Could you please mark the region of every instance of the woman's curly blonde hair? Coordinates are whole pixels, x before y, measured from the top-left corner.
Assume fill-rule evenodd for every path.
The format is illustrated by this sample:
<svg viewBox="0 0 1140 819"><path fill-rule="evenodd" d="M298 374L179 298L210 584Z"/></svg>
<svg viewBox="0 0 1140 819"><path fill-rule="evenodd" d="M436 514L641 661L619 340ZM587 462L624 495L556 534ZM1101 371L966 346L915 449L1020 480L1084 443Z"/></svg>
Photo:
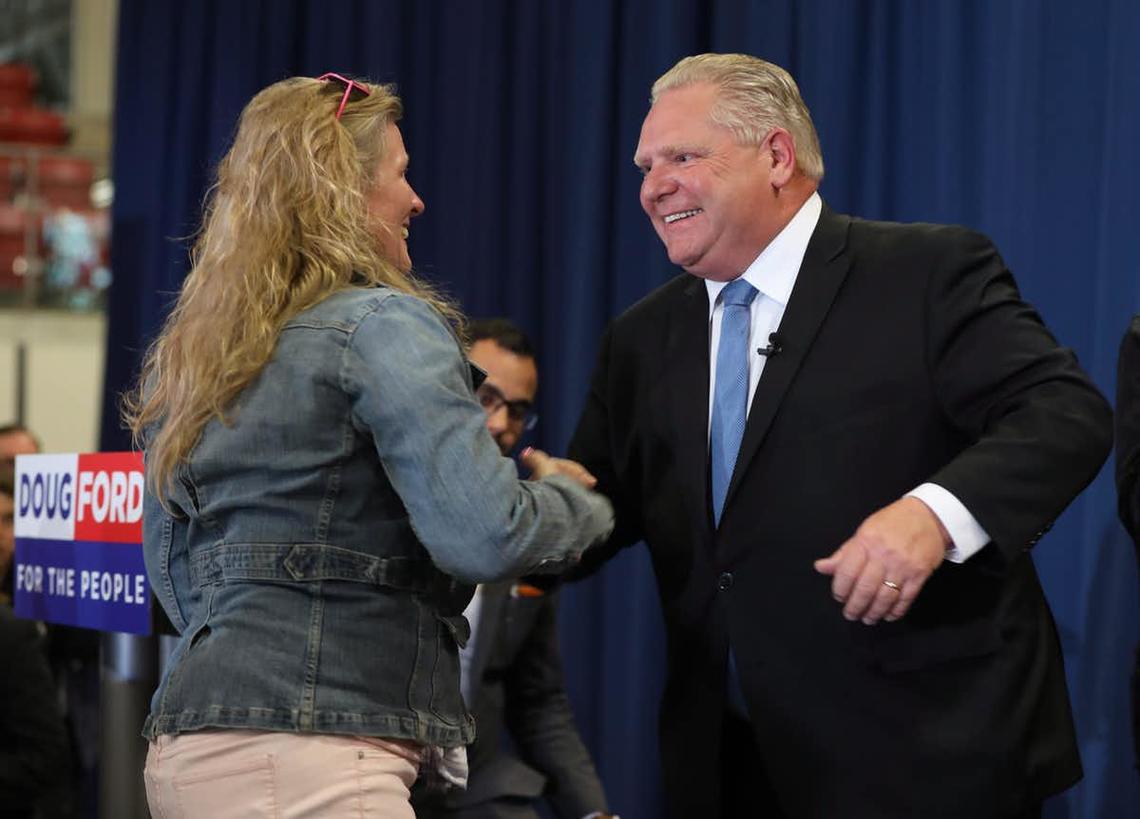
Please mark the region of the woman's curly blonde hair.
<svg viewBox="0 0 1140 819"><path fill-rule="evenodd" d="M382 255L377 230L398 230L400 226L376 225L365 200L384 150L387 127L402 116L402 105L393 86L362 83L371 93L354 92L338 121L335 115L346 86L339 82L296 77L277 82L258 93L242 112L233 145L218 165L215 182L207 195L202 224L191 254L192 265L175 306L145 358L137 386L123 398L123 416L138 445L147 446L147 484L161 499L167 496L177 466L187 458L211 418L227 423L227 409L270 359L283 325L297 314L343 288L385 286L426 299L459 329L463 318L448 300Z"/></svg>

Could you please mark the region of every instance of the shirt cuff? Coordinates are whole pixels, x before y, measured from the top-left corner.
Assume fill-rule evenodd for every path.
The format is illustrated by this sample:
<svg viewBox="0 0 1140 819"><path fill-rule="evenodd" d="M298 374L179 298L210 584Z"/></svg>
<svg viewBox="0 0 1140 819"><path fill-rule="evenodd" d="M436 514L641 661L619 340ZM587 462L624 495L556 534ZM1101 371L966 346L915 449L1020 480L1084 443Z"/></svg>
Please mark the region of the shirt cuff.
<svg viewBox="0 0 1140 819"><path fill-rule="evenodd" d="M963 563L990 542L990 537L965 506L951 492L936 484L924 482L906 495L918 499L928 506L945 528L951 539L951 545L945 553L945 559L954 563Z"/></svg>

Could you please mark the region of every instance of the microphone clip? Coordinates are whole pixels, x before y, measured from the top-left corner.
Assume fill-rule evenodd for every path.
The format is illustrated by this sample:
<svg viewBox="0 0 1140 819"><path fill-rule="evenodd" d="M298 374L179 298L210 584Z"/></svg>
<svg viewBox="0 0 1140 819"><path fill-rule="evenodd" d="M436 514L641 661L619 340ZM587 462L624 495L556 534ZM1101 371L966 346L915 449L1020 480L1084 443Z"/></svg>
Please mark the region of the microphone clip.
<svg viewBox="0 0 1140 819"><path fill-rule="evenodd" d="M756 351L758 355L770 358L781 352L783 348L782 340L777 332L771 332L768 338L768 343L766 347L759 347Z"/></svg>

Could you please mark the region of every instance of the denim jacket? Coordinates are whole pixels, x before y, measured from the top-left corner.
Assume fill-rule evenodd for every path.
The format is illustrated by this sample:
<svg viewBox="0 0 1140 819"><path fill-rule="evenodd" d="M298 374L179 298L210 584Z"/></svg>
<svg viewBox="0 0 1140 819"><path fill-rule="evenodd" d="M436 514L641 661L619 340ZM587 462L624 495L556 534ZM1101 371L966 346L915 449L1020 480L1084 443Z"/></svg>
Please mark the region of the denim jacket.
<svg viewBox="0 0 1140 819"><path fill-rule="evenodd" d="M238 397L224 424L212 419L176 477L165 508L149 492L144 503L144 550L149 580L180 637L165 670L143 731L146 737L212 727L385 736L447 747L469 744L475 728L459 693L458 648L469 635L462 613L475 583L561 565L610 532L614 521L608 501L562 477L520 482L512 460L502 457L473 396L469 369L454 335L436 312L422 300L383 288L342 290L298 315L282 329L272 359Z"/></svg>

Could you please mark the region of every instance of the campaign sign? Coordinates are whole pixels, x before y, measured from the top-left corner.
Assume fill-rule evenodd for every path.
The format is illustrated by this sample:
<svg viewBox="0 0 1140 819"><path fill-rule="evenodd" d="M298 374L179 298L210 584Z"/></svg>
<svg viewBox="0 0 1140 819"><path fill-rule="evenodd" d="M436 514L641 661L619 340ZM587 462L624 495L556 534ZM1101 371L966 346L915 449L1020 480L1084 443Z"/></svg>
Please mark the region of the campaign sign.
<svg viewBox="0 0 1140 819"><path fill-rule="evenodd" d="M139 452L89 454L20 455L16 460L14 588L14 611L20 617L101 630L150 634L150 594L142 553L143 459Z"/></svg>

